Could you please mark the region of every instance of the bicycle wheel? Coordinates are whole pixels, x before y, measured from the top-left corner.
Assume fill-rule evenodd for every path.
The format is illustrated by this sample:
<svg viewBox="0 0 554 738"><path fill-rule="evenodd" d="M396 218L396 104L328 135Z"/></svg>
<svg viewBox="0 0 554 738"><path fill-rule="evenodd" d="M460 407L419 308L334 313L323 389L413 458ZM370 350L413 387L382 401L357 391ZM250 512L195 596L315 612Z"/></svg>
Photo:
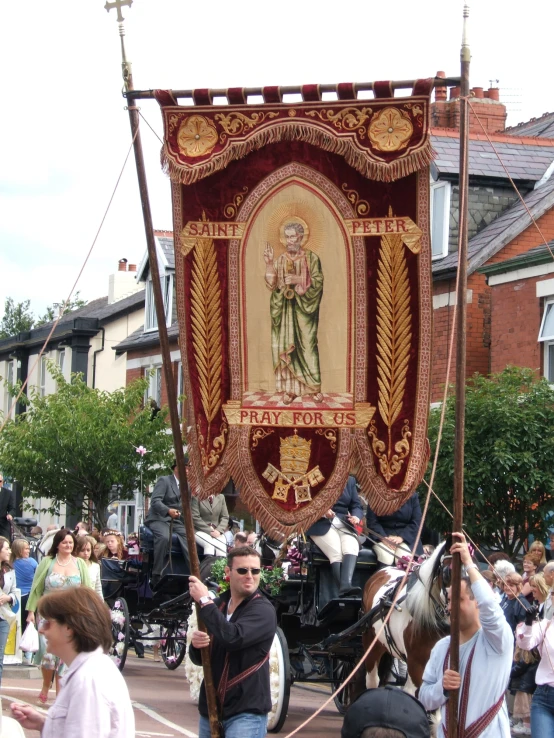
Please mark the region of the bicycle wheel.
<svg viewBox="0 0 554 738"><path fill-rule="evenodd" d="M180 666L184 658L186 651L187 624L185 622L165 627L161 626L160 636L161 634L161 646L160 650L162 657L164 663L169 670L175 670Z"/></svg>
<svg viewBox="0 0 554 738"><path fill-rule="evenodd" d="M124 598L120 597L115 600L111 613L113 641L109 654L121 672L124 668L130 641L130 622L128 606Z"/></svg>

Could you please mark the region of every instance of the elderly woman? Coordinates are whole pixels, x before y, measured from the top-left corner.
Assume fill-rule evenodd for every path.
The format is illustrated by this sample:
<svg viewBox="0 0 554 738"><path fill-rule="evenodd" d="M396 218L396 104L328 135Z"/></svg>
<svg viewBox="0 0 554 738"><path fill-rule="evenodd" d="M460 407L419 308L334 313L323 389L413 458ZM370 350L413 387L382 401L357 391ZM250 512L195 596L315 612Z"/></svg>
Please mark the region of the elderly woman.
<svg viewBox="0 0 554 738"><path fill-rule="evenodd" d="M418 495L414 493L396 512L386 515L376 515L368 506L366 518L369 539L379 538L378 542L374 542L374 551L380 563L386 566L394 564L400 557L409 555L414 545L422 516ZM423 554L423 548L420 540L414 553L419 556Z"/></svg>
<svg viewBox="0 0 554 738"><path fill-rule="evenodd" d="M24 728L41 731L41 738L61 738L67 736L90 736L96 738L135 738L134 715L128 691L123 677L113 662L106 654L112 643L112 634L110 612L102 600L88 587L78 587L51 593L42 597L39 603L39 631L47 640L49 650L67 665L63 688L47 714L40 713L30 706L16 703L11 704L12 714Z"/></svg>
<svg viewBox="0 0 554 738"><path fill-rule="evenodd" d="M75 537L69 529L61 529L55 534L49 554L43 558L36 570L27 604L28 615L27 622L35 622L35 612L39 600L43 594L58 590L84 585L90 588L90 579L88 573L88 568L83 560L73 556L75 544ZM63 673L65 666L56 655L46 651L45 638L40 638L40 650L34 655L34 662L42 666L43 686L38 698L39 702L43 704L47 703L48 693L55 673L56 675L56 692L59 688L59 678Z"/></svg>
<svg viewBox="0 0 554 738"><path fill-rule="evenodd" d="M333 507L325 512L324 516L318 520L308 529L307 533L316 544L330 560L333 575L339 586L339 596L346 597L360 594L360 588L351 585L359 551L359 543L355 526L359 525L363 513L363 509L357 491L355 478L351 475L343 492Z"/></svg>

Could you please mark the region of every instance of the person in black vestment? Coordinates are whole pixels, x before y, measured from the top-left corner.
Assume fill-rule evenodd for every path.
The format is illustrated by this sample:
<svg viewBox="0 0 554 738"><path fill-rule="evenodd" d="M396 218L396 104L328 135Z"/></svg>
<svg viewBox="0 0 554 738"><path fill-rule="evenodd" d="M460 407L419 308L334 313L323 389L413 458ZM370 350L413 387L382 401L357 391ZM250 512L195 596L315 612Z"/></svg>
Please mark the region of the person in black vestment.
<svg viewBox="0 0 554 738"><path fill-rule="evenodd" d="M418 495L414 493L396 512L388 515L377 516L368 505L366 519L369 538L377 541L374 545L374 551L379 561L386 566L393 565L399 557L409 555L415 542L422 516ZM414 554L423 555L424 551L420 540Z"/></svg>
<svg viewBox="0 0 554 738"><path fill-rule="evenodd" d="M351 475L342 494L333 507L328 511L308 529L307 533L329 559L334 576L339 586L339 596L346 596L354 595L362 593L359 587L352 587L352 579L359 551L359 545L357 533L354 527L359 524L363 513L363 509L357 491L355 478Z"/></svg>
<svg viewBox="0 0 554 738"><path fill-rule="evenodd" d="M8 541L12 541L12 525L13 517L16 513L15 498L14 492L3 486L3 475L0 473L0 536L5 537Z"/></svg>

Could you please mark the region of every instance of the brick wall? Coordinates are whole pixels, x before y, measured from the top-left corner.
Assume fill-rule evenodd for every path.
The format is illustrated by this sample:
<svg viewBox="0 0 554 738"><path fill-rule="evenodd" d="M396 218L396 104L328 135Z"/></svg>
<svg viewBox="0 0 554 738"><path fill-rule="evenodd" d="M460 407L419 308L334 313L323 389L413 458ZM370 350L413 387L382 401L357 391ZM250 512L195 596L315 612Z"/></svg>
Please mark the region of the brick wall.
<svg viewBox="0 0 554 738"><path fill-rule="evenodd" d="M537 279L532 278L498 285L492 287L491 356L491 372L501 372L509 363L529 367L539 372L541 365L541 347L537 340L542 314L541 300L535 296Z"/></svg>
<svg viewBox="0 0 554 738"><path fill-rule="evenodd" d="M472 302L467 304L466 372L466 377L472 376L475 372L488 373L490 361L490 329L491 313L490 290L487 286L483 275L473 274L468 279L468 290L472 290ZM435 402L442 399L445 385L450 338L455 318L455 309L453 304L433 310L432 392L430 401ZM434 295L455 291L455 280L434 283ZM456 369L456 339L454 330L454 343L449 382L454 384Z"/></svg>
<svg viewBox="0 0 554 738"><path fill-rule="evenodd" d="M508 364L531 367L538 370L541 366L541 347L536 343L542 312L535 290L536 278L488 288L484 274L474 273L468 279L468 289L472 290L472 302L467 307L467 329L466 378L477 372L485 374L501 371ZM433 333L432 402L442 399L446 375L447 357L450 333L454 316L454 306L450 305L433 311L434 324ZM492 264L523 254L541 243L541 238L532 224L486 263ZM537 224L547 240L554 239L554 208L539 219ZM434 295L455 291L455 280L437 282L433 285ZM454 354L449 382L454 382L455 376L456 357L454 344Z"/></svg>

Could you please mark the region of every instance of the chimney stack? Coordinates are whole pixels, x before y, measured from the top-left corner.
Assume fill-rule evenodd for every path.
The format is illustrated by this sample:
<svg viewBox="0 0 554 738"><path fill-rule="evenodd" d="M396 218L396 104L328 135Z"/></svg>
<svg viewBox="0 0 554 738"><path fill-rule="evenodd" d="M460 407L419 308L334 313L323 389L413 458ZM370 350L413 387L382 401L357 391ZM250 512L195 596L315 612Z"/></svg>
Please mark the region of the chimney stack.
<svg viewBox="0 0 554 738"><path fill-rule="evenodd" d="M504 131L507 115L505 105L499 101L499 88L490 87L486 91L481 87L475 87L470 91L469 132L483 134L483 128L489 133ZM435 88L435 100L431 105L431 127L436 128L446 128L459 130L460 116L460 86L450 87L448 101L446 88ZM444 72L440 71L435 76L445 78Z"/></svg>
<svg viewBox="0 0 554 738"><path fill-rule="evenodd" d="M123 258L118 261L118 271L109 276L108 305L129 296L141 290L143 285L138 284L136 280L137 264L128 264L127 258Z"/></svg>

